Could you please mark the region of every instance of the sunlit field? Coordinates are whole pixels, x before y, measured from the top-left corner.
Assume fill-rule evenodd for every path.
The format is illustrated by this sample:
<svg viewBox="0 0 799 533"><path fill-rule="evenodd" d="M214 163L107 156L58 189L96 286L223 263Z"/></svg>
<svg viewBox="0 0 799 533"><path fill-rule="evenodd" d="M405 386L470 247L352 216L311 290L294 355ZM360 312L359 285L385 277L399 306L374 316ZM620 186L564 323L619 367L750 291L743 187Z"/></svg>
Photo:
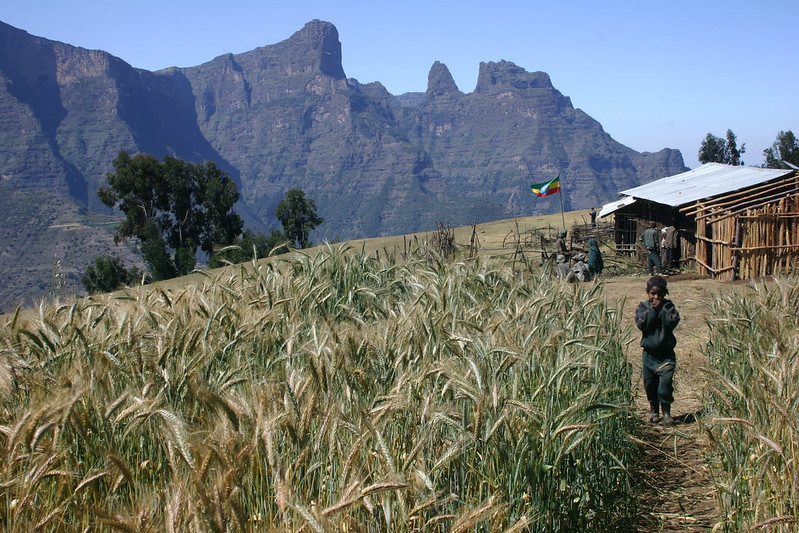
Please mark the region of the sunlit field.
<svg viewBox="0 0 799 533"><path fill-rule="evenodd" d="M41 307L37 316L12 315L0 331L0 527L6 531L112 529L136 531L625 531L637 512L634 493L636 453L631 367L625 360L622 343L630 333L614 302L605 302L599 284L555 284L548 273L516 272L484 259L454 261L368 256L340 247L311 256L241 266L184 289L146 289L120 296Z"/></svg>
<svg viewBox="0 0 799 533"><path fill-rule="evenodd" d="M780 279L775 283L755 285L749 292L721 297L714 302L709 323L711 332L707 352L713 369L709 376L707 389L708 425L711 447L709 458L712 464L725 531L763 530L774 531L797 531L799 511L799 314L796 307L799 300L799 282L795 279Z"/></svg>

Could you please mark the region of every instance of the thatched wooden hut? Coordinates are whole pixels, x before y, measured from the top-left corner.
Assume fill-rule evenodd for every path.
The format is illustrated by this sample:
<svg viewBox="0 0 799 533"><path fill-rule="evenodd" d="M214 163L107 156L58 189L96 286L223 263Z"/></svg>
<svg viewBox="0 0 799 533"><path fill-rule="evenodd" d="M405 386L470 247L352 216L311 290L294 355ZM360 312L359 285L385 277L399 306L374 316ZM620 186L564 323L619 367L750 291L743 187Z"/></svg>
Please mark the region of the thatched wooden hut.
<svg viewBox="0 0 799 533"><path fill-rule="evenodd" d="M620 192L620 200L604 205L599 214L600 218L614 214L614 239L618 253L639 253L638 236L653 222L660 226L675 225L679 231L679 260L684 263L692 263L700 274L707 274L717 278L744 279L774 274L795 272L799 267L799 173L795 170L769 169L708 163L695 169Z"/></svg>

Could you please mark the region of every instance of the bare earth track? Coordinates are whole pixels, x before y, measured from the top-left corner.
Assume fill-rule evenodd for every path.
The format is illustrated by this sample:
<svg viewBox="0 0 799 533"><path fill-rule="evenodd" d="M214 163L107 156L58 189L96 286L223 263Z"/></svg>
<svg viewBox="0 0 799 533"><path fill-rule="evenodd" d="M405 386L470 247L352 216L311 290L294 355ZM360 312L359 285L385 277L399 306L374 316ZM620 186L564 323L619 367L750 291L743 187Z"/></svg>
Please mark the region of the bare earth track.
<svg viewBox="0 0 799 533"><path fill-rule="evenodd" d="M674 405L675 425L669 428L647 422L648 408L641 381L641 355L637 330L633 326L627 350L628 360L633 364L639 418L642 424L642 443L645 453L643 457L645 475L640 487L644 502L644 516L634 531L677 532L710 531L718 521L709 469L704 458L706 437L701 425L701 402L704 385L704 372L707 362L703 352L708 336L707 318L709 314L709 303L714 295L733 290L740 290L742 285L688 275L679 275L669 278L669 295L681 313L681 321L675 333L678 339ZM623 310L625 319L632 325L635 306L644 298L647 275L609 279L603 280L604 292L610 303L624 298Z"/></svg>

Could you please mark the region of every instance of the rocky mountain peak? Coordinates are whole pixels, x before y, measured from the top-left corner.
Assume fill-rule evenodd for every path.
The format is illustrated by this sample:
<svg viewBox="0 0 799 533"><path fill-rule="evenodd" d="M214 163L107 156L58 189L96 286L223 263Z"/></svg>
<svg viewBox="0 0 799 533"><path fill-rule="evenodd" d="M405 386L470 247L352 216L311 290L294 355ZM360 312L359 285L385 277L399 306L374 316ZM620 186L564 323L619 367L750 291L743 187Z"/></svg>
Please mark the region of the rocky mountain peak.
<svg viewBox="0 0 799 533"><path fill-rule="evenodd" d="M3 282L0 309L25 297L39 296L51 285L53 242L59 242L63 268L70 272L70 289L80 290L80 274L93 257L114 252L107 229L93 226L96 213L108 213L95 194L118 152L168 154L194 162L214 161L237 182L241 195L238 207L249 228L258 232L278 228L274 210L287 189L300 187L314 200L325 223L311 238L344 239L428 231L442 220L453 226L547 212L556 209L557 202L538 202L527 187L535 178L557 171L568 184L562 199L566 210L603 204L625 189L656 178L686 170L677 150L641 154L616 142L588 114L574 108L543 72L530 73L508 61L481 63L476 91L462 94L444 63L435 62L429 72L427 91L393 96L378 82L363 85L345 77L338 31L328 22L313 20L284 41L238 54L224 54L201 65L150 72L134 68L104 51L91 51L37 37L0 22L0 200L0 227L27 230L0 232L0 258L0 271L19 271L19 265L30 266L11 283ZM77 212L85 213L85 240L78 242L72 233L52 233L56 219L74 220ZM32 247L30 225L42 238ZM45 192L53 198L47 204L38 200Z"/></svg>
<svg viewBox="0 0 799 533"><path fill-rule="evenodd" d="M503 60L498 62L480 62L478 78L475 92L493 92L514 89L520 90L542 88L553 88L550 78L545 72L529 72L510 61Z"/></svg>
<svg viewBox="0 0 799 533"><path fill-rule="evenodd" d="M292 35L288 40L284 41L300 56L318 59L318 67L322 73L337 79L346 79L342 64L342 52L338 32L335 26L331 23L315 19L305 24L303 28Z"/></svg>
<svg viewBox="0 0 799 533"><path fill-rule="evenodd" d="M428 76L427 97L434 98L452 96L458 96L462 95L446 65L437 60L432 66L429 72Z"/></svg>

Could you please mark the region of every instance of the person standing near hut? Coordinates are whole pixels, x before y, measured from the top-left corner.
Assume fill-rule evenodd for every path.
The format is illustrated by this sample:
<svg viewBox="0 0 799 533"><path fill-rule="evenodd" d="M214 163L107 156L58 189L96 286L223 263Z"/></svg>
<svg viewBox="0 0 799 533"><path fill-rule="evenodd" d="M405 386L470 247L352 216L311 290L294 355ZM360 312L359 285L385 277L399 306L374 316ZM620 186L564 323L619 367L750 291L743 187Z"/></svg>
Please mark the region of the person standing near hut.
<svg viewBox="0 0 799 533"><path fill-rule="evenodd" d="M673 332L680 320L680 315L672 301L666 298L668 294L667 282L662 276L653 276L647 281L646 288L647 300L640 303L635 311L635 324L642 333L640 344L642 348L643 384L650 407L650 423L660 422L660 411L663 415L662 421L665 426L673 425L671 406L673 402L673 377L676 365L675 347L677 342Z"/></svg>
<svg viewBox="0 0 799 533"><path fill-rule="evenodd" d="M670 225L665 228L664 248L665 250L665 260L662 267L668 271L674 268L674 264L675 254L678 242L678 233L676 228L674 225Z"/></svg>
<svg viewBox="0 0 799 533"><path fill-rule="evenodd" d="M603 258L596 239L592 238L587 241L589 251L588 254L587 265L593 277L600 275L604 267Z"/></svg>
<svg viewBox="0 0 799 533"><path fill-rule="evenodd" d="M654 274L662 272L662 267L658 249L660 237L656 228L656 224L652 222L649 228L644 231L639 237L643 247L647 250L648 254L647 259L647 269L650 274Z"/></svg>
<svg viewBox="0 0 799 533"><path fill-rule="evenodd" d="M590 217L590 222L592 227L596 227L596 223L597 213L593 206L591 209L589 213Z"/></svg>

